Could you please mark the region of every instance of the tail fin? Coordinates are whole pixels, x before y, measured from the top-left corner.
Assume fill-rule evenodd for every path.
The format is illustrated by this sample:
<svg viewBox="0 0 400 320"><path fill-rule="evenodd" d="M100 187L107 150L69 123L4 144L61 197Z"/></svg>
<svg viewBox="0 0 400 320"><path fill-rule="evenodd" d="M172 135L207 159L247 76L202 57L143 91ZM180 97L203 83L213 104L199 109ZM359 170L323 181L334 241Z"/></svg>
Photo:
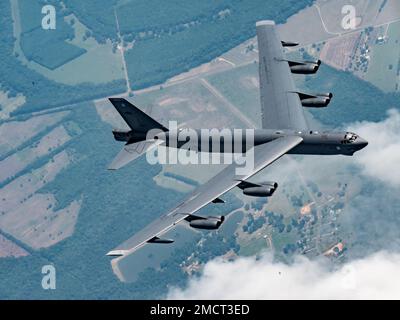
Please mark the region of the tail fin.
<svg viewBox="0 0 400 320"><path fill-rule="evenodd" d="M110 101L123 118L128 125L133 131L138 132L146 133L152 129L159 129L163 131L168 131L168 129L158 122L136 107L123 98L109 98Z"/></svg>

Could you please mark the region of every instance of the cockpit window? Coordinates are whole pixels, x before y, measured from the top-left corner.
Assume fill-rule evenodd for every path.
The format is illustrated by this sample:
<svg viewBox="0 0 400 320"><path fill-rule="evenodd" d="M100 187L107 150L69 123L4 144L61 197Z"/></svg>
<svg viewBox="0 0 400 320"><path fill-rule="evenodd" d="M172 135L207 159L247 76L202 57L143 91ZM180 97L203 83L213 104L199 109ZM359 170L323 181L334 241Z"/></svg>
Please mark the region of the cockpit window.
<svg viewBox="0 0 400 320"><path fill-rule="evenodd" d="M353 143L358 137L355 133L347 132L344 137L344 140L342 142L345 144Z"/></svg>

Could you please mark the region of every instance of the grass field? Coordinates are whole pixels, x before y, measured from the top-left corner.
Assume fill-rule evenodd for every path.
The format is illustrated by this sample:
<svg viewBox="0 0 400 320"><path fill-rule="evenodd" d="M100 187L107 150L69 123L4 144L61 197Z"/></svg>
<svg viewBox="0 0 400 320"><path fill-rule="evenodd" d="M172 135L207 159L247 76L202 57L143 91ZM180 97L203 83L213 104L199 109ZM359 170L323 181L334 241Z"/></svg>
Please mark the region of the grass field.
<svg viewBox="0 0 400 320"><path fill-rule="evenodd" d="M51 80L70 85L74 85L86 82L96 84L106 83L124 78L123 66L120 52L113 50L113 46L110 41L104 41L104 43L99 43L93 38L87 36L92 33L88 28L81 23L76 16L72 14L66 17L59 16L57 26L69 27L73 20L72 27L74 34L73 40L51 41L47 41L43 45L44 38L39 35L45 31L41 29L41 7L37 1L22 1L18 2L12 1L15 22L14 27L14 35L17 39L15 49L19 59L30 68L38 72ZM37 32L38 36L32 38ZM36 12L40 14L31 14Z"/></svg>
<svg viewBox="0 0 400 320"><path fill-rule="evenodd" d="M75 16L71 15L66 18L67 21L75 20L73 27L75 32L75 36L73 40L68 43L87 51L85 53L54 70L50 70L34 63L28 63L29 67L39 72L48 78L55 81L67 84L74 85L85 82L95 83L93 84L106 83L115 80L123 79L124 75L121 55L119 51L113 52L113 47L110 41L100 44L92 37L83 40L87 29L83 24L79 22Z"/></svg>
<svg viewBox="0 0 400 320"><path fill-rule="evenodd" d="M53 36L54 33L50 33L39 28L28 33L24 33L21 38L21 46L26 58L30 61L35 62L44 67L51 70L54 70L84 54L86 50L66 42L62 39Z"/></svg>
<svg viewBox="0 0 400 320"><path fill-rule="evenodd" d="M207 80L236 107L247 117L260 126L261 112L259 98L258 64L252 63L247 65L224 72L213 75L207 77Z"/></svg>
<svg viewBox="0 0 400 320"><path fill-rule="evenodd" d="M24 96L20 94L19 94L15 97L9 97L8 92L5 92L0 90L0 120L2 120L7 119L10 115L10 113L17 109L24 104L26 100Z"/></svg>
<svg viewBox="0 0 400 320"><path fill-rule="evenodd" d="M379 88L386 92L392 92L397 90L400 82L399 76L400 70L400 22L397 22L390 25L387 33L388 39L386 43L373 45L370 65L366 76L366 80L377 86Z"/></svg>
<svg viewBox="0 0 400 320"><path fill-rule="evenodd" d="M240 244L240 248L239 255L242 256L252 256L256 254L259 254L262 250L267 248L268 247L267 242L267 240L262 237L260 238L254 239L246 243Z"/></svg>
<svg viewBox="0 0 400 320"><path fill-rule="evenodd" d="M168 121L178 121L178 126L182 125L193 128L221 128L226 127L237 128L241 126L241 121L235 115L229 111L224 103L203 85L201 81L196 79L181 84L163 88L164 89L141 94L136 96L131 100L136 104L165 125L168 125Z"/></svg>

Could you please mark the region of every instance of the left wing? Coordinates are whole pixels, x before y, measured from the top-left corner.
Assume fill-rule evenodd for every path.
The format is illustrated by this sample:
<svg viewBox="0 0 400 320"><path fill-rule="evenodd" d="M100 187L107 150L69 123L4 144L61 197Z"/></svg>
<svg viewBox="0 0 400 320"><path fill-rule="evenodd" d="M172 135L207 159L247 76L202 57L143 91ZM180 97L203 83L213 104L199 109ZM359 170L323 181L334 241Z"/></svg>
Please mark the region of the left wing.
<svg viewBox="0 0 400 320"><path fill-rule="evenodd" d="M303 138L296 136L285 136L264 144L260 145L254 147L254 165L250 173L246 175L237 175L236 172L237 167L236 163L232 163L207 182L198 188L191 194L180 204L171 211L154 221L118 247L108 253L109 256L118 256L125 255L138 249L149 242L161 242L164 241L158 237L165 233L178 223L231 189L258 172L275 161L302 142Z"/></svg>
<svg viewBox="0 0 400 320"><path fill-rule="evenodd" d="M298 95L287 59L284 55L282 43L278 35L274 21L260 21L256 23L257 33L259 56L260 97L262 116L262 127L265 129L284 129L303 130L309 128L305 119L302 105Z"/></svg>

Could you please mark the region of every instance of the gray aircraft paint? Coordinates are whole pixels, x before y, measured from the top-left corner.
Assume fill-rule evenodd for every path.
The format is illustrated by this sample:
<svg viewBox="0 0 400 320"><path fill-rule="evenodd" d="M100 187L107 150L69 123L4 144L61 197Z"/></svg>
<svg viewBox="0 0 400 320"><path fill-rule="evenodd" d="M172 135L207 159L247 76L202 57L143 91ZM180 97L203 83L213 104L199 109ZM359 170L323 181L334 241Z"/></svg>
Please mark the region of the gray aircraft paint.
<svg viewBox="0 0 400 320"><path fill-rule="evenodd" d="M363 139L354 133L349 132L311 131L301 132L290 130L280 130L258 129L254 129L254 138L247 142L244 130L241 137L242 152L246 152L246 145L251 147L267 143L278 138L286 136L300 136L303 140L298 146L288 152L290 154L325 155L350 155L366 146L367 142ZM190 144L190 141L180 141L176 135L170 135L169 132L161 133L157 136L165 142L162 145L169 147L171 139L175 142L171 145L199 152L203 151L201 147L204 143L201 139L201 130L195 130L199 139L194 143ZM206 151L213 152L219 152L223 153L226 146L226 139L220 139L219 135L208 137L208 147ZM347 134L355 135L356 139L351 143L345 143ZM234 150L234 141L232 141L232 145L228 146L229 150Z"/></svg>

